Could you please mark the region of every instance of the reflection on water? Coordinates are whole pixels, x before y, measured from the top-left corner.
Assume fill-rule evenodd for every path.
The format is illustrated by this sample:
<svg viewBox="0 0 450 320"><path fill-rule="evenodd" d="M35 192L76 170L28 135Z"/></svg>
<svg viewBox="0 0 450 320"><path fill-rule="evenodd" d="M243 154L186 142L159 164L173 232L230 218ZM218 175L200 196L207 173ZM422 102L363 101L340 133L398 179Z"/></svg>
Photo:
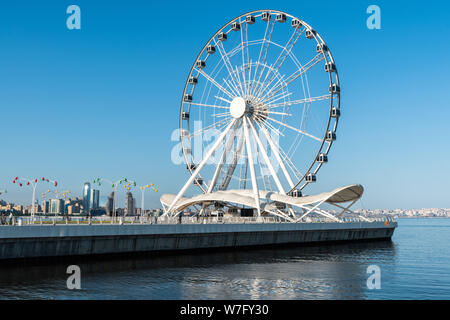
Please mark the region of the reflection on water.
<svg viewBox="0 0 450 320"><path fill-rule="evenodd" d="M320 246L250 249L239 251L226 251L161 254L150 254L145 256L95 259L76 258L62 261L49 261L38 264L3 265L0 270L0 298L12 299L19 298L58 299L226 299L363 299L368 297L366 282L368 275L365 271L370 264L388 267L394 265L396 247L391 241L367 243L352 243ZM66 267L71 264L76 264L80 266L82 274L82 290L74 291L66 289Z"/></svg>

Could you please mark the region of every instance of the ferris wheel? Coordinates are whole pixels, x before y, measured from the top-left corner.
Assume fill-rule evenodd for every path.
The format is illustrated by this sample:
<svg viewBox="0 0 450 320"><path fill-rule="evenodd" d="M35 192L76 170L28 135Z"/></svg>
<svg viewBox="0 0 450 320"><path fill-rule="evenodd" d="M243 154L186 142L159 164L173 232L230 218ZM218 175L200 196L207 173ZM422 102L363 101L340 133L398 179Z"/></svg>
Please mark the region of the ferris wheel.
<svg viewBox="0 0 450 320"><path fill-rule="evenodd" d="M317 31L304 21L284 12L275 10L259 10L244 14L230 21L217 31L205 44L196 58L189 72L182 95L179 119L181 150L190 177L179 193L166 203L168 212L174 209L175 204L192 184L196 185L204 195L231 190L251 191L259 214L261 194L273 192L294 197L302 197L302 191L307 185L316 181L319 169L327 162L330 149L336 138L336 131L340 114L340 85L335 62L329 48Z"/></svg>

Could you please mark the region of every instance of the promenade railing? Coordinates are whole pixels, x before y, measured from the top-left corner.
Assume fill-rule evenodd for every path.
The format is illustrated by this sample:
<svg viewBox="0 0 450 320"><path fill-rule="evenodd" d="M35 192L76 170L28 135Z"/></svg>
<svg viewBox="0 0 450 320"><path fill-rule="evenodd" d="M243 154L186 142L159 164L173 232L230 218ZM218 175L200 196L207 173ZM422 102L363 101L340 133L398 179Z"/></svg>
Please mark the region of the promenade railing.
<svg viewBox="0 0 450 320"><path fill-rule="evenodd" d="M297 222L290 222L277 217L219 217L215 216L203 217L177 217L129 216L113 218L108 216L98 216L94 217L78 216L35 216L34 218L30 217L4 217L0 222L0 226L14 225L18 226L29 225L106 225L110 224L119 225L142 224L233 224L270 223L328 223L332 222L337 223L346 223L367 222L358 217L347 217L343 218L338 222L328 218L316 217L307 217ZM383 222L388 223L396 221L393 217L381 217L379 218L370 218L371 222Z"/></svg>

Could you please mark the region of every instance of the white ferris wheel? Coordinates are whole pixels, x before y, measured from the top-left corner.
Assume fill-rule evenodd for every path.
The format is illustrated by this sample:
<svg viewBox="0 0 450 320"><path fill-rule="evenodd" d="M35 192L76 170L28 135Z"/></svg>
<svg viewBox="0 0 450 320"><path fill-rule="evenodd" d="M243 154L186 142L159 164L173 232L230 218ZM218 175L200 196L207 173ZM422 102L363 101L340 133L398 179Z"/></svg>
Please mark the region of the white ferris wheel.
<svg viewBox="0 0 450 320"><path fill-rule="evenodd" d="M328 162L328 154L335 139L340 112L340 85L335 62L329 48L317 31L304 21L289 14L275 10L258 10L241 15L230 21L217 31L203 47L191 67L183 92L180 110L180 137L182 152L190 177L177 195L164 195L161 199L166 214L175 215L190 206L198 206L200 215L207 206L253 208L258 216L271 214L294 222L317 203L306 203L301 191L309 184L316 182L318 170ZM343 188L338 195L349 194L337 203L352 201L361 196L363 190L359 184ZM184 194L193 183L202 193L194 198L185 198ZM300 208L303 214L299 216L294 207ZM331 203L333 199L328 198L325 202ZM310 212L316 212L321 209L315 208Z"/></svg>

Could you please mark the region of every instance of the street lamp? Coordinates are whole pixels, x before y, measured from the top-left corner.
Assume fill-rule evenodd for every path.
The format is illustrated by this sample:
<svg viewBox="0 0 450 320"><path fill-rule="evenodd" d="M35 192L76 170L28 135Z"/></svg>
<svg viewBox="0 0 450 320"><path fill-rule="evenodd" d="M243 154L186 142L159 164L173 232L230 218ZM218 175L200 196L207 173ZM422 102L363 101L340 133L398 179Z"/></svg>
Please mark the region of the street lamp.
<svg viewBox="0 0 450 320"><path fill-rule="evenodd" d="M145 190L149 188L151 188L153 191L158 192L157 188L155 187L154 187L153 183L145 185L139 187L139 188L141 191L141 216L143 216L144 210L144 198Z"/></svg>
<svg viewBox="0 0 450 320"><path fill-rule="evenodd" d="M37 178L33 179L24 178L20 178L16 176L13 180L12 182L18 184L21 188L23 185L23 183L19 181L24 181L24 182L27 186L31 185L33 188L32 199L31 214L32 220L34 219L35 211L35 204L36 200L35 198L36 190L38 183L43 182L53 183L55 187L59 184L57 182L53 180L47 179L43 177L40 179Z"/></svg>
<svg viewBox="0 0 450 320"><path fill-rule="evenodd" d="M113 189L113 220L115 220L116 214L116 200L117 186L122 184L123 183L127 183L129 182L127 178L125 178L118 180L115 182L112 181L108 179L102 178L101 179L100 177L93 180L93 183L99 185L97 186L101 186L101 181L105 181L111 184ZM135 185L137 184L135 182L131 182Z"/></svg>

